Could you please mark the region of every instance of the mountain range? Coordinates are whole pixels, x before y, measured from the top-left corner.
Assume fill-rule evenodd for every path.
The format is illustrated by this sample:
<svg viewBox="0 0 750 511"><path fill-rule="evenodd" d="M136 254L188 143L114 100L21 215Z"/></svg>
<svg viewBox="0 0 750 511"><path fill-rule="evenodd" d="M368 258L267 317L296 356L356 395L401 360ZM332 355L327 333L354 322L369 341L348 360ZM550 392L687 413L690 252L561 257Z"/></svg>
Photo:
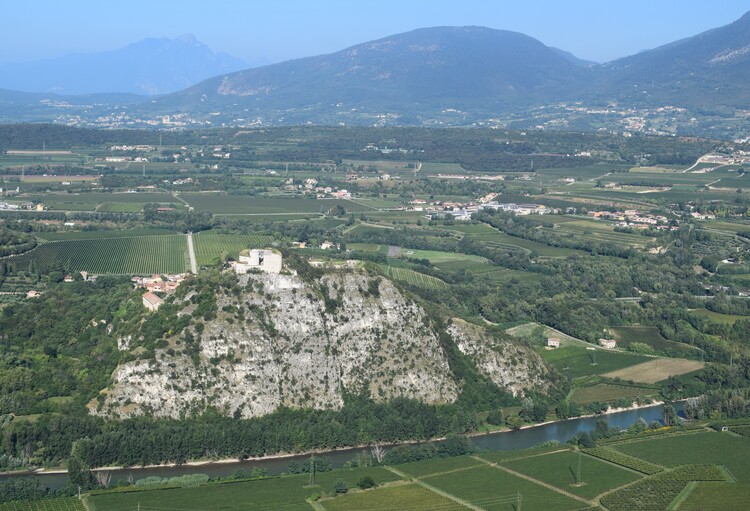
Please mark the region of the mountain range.
<svg viewBox="0 0 750 511"><path fill-rule="evenodd" d="M0 64L0 88L20 90L30 92L72 95L104 93L128 93L146 95L165 94L183 89L212 76L248 68L250 64L224 53L216 53L200 42L193 35L189 34L174 39L162 38L148 38L115 50L90 54L72 54L56 58L27 62Z"/></svg>
<svg viewBox="0 0 750 511"><path fill-rule="evenodd" d="M690 109L693 116L712 111L725 116L746 108L750 97L750 12L734 23L606 64L593 64L520 33L480 27L440 27L420 29L353 46L335 53L292 60L234 72L224 72L173 93L138 102L120 96L117 100L131 118L144 119L178 115L195 123L239 125L266 124L322 124L471 125L479 121L564 104L645 108L667 106ZM174 57L173 84L191 82L191 77L214 69L198 60L188 65ZM152 85L145 72L139 80L141 93L168 90L168 85ZM0 90L0 120L8 120L5 109L25 99L10 100ZM192 40L170 43L179 47L202 45ZM213 55L216 66L237 64ZM0 87L12 88L7 79L0 79ZM91 63L94 74L105 74Z"/></svg>

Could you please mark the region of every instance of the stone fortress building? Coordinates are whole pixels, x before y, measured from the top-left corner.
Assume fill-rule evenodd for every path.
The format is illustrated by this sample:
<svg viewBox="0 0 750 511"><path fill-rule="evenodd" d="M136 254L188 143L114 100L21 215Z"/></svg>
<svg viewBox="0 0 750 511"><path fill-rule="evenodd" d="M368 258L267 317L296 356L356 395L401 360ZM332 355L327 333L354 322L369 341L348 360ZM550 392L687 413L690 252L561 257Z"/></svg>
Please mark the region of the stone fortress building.
<svg viewBox="0 0 750 511"><path fill-rule="evenodd" d="M243 250L239 255L239 261L235 264L234 269L237 274L245 274L252 270L258 270L269 273L280 273L282 268L282 256L280 252L270 249L252 249L248 250Z"/></svg>

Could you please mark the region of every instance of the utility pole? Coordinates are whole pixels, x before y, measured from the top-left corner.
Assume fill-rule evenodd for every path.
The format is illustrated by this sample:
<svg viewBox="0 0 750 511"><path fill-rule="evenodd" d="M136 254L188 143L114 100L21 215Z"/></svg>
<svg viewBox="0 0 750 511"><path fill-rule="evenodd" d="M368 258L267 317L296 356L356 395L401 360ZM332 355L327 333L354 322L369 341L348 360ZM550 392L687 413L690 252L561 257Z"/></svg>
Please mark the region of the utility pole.
<svg viewBox="0 0 750 511"><path fill-rule="evenodd" d="M311 455L310 464L310 471L309 486L314 486L316 483L315 478L316 480L316 465L314 455L315 454Z"/></svg>
<svg viewBox="0 0 750 511"><path fill-rule="evenodd" d="M78 489L78 498L80 502L81 499L81 487L79 484Z"/></svg>
<svg viewBox="0 0 750 511"><path fill-rule="evenodd" d="M577 480L577 484L581 484L581 452L579 451L578 455L577 474L576 478Z"/></svg>
<svg viewBox="0 0 750 511"><path fill-rule="evenodd" d="M521 511L522 501L522 496L520 492L521 491L517 491L517 507L516 511Z"/></svg>

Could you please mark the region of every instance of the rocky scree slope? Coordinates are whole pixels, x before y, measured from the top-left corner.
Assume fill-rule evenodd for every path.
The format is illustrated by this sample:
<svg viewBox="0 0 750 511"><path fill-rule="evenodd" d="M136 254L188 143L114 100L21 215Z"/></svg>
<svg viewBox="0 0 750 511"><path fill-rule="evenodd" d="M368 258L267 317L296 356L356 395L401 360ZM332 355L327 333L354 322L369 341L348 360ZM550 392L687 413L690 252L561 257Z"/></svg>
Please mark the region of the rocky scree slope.
<svg viewBox="0 0 750 511"><path fill-rule="evenodd" d="M434 322L419 305L402 294L390 281L361 272L331 273L309 283L294 275L254 274L239 276L231 288L217 287L215 316L208 321L194 320L179 334L167 333L151 356L138 359L138 340L120 339L120 349L131 351L131 360L119 366L113 374L113 384L90 404L91 413L110 418L123 418L143 415L178 418L200 414L210 406L223 415L246 419L270 413L282 406L336 409L343 406L343 394L367 392L376 400L406 397L436 404L456 401L463 383L453 377L444 345ZM525 345L513 340L495 337L482 328L455 319L444 332L477 367L479 372L515 395L542 386L547 369L540 357ZM178 318L193 313L196 308L191 293L175 300Z"/></svg>

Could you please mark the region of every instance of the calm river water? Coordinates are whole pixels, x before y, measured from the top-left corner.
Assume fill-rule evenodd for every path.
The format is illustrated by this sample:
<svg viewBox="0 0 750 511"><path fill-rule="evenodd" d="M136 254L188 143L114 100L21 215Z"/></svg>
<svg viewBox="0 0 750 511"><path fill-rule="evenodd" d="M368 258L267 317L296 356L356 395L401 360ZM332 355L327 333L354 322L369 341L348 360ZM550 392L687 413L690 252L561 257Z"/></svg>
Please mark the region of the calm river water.
<svg viewBox="0 0 750 511"><path fill-rule="evenodd" d="M663 405L656 405L651 407L612 413L594 417L573 419L520 430L487 434L472 437L473 444L480 450L510 450L527 448L548 441L556 440L563 443L580 431L591 431L599 418L606 418L611 426L618 426L624 429L633 424L641 417L650 422L663 419ZM202 473L213 477L228 476L239 468L248 471L255 467L265 468L271 474L278 474L287 470L288 465L293 459L301 463L310 455L301 455L281 458L224 463L213 463L197 466L170 466L150 468L129 468L110 471L113 483L121 479L126 479L131 475L135 480L150 476L169 477L194 473ZM330 458L334 467L340 467L354 458L356 454L365 449L354 448L315 454ZM50 488L57 489L67 485L67 474L38 474L39 479ZM0 481L13 477L26 477L22 475L0 475ZM674 404L679 413L682 408L680 404Z"/></svg>

